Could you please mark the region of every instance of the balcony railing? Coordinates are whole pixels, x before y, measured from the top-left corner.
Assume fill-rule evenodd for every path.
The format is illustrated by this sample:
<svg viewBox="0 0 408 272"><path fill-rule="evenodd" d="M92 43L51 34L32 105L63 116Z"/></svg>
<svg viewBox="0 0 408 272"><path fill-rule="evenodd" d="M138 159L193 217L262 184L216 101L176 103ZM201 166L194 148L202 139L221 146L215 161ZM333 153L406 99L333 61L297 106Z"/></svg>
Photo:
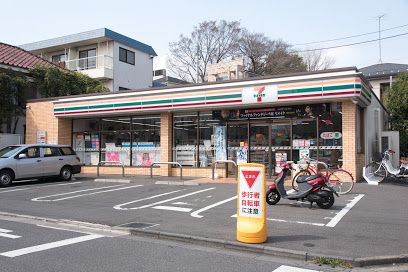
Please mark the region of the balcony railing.
<svg viewBox="0 0 408 272"><path fill-rule="evenodd" d="M95 56L91 57L76 59L65 61L65 68L76 71L79 70L84 70L100 68L105 68L112 69L113 67L113 59L111 56L105 55L98 55L100 56Z"/></svg>

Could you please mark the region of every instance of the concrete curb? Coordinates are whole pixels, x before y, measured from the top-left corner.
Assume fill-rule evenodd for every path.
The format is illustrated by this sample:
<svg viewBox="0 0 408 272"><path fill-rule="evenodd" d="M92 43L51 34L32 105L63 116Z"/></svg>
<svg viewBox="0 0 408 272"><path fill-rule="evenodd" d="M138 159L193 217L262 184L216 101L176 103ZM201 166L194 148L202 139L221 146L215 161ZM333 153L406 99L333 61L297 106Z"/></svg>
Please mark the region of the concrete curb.
<svg viewBox="0 0 408 272"><path fill-rule="evenodd" d="M332 258L344 261L349 263L354 267L362 267L382 265L386 265L408 263L408 254L395 255L385 256L387 255L380 256L357 258L351 258L318 254L310 252L300 251L282 248L278 248L259 244L246 244L234 241L190 235L141 229L134 229L122 227L115 227L87 222L62 219L47 218L35 216L10 213L0 211L0 219L29 224L40 224L47 223L69 227L74 227L91 230L115 233L123 233L137 236L188 243L216 248L223 248L227 249L267 255L279 257L296 259L306 261L311 261L315 258L320 257Z"/></svg>

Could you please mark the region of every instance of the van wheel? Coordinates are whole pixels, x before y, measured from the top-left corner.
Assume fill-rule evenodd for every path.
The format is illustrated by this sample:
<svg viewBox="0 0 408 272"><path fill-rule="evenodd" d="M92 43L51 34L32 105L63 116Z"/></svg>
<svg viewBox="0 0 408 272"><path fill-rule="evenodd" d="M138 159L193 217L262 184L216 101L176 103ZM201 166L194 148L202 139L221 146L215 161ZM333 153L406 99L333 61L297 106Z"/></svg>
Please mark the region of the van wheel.
<svg viewBox="0 0 408 272"><path fill-rule="evenodd" d="M5 186L3 187L10 186L14 178L14 176L12 172L8 170L2 170L4 171L0 171L0 186Z"/></svg>
<svg viewBox="0 0 408 272"><path fill-rule="evenodd" d="M60 178L65 181L70 181L72 177L72 168L68 166L64 166L61 170L60 174Z"/></svg>

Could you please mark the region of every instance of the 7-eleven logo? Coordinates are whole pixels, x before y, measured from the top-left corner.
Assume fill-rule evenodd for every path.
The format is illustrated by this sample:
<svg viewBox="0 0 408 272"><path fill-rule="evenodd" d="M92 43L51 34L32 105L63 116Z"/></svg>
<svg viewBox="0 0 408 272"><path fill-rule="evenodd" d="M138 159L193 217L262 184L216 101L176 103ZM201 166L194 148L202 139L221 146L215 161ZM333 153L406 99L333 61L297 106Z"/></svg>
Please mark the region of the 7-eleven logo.
<svg viewBox="0 0 408 272"><path fill-rule="evenodd" d="M265 86L261 86L263 87L256 87L255 86L254 91L257 93L253 96L257 98L257 102L262 102L262 98L265 97L265 92L264 94L265 88Z"/></svg>
<svg viewBox="0 0 408 272"><path fill-rule="evenodd" d="M253 185L255 181L259 175L261 171L257 170L258 171L250 170L243 170L242 173L250 189Z"/></svg>

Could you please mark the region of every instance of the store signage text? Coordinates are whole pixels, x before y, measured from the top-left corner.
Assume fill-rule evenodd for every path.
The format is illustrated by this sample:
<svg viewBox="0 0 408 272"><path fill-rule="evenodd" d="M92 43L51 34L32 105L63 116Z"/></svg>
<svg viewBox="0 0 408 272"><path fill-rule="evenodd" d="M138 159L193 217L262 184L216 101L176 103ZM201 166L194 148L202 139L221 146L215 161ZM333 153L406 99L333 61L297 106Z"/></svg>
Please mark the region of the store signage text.
<svg viewBox="0 0 408 272"><path fill-rule="evenodd" d="M320 135L321 138L324 139L340 139L342 137L342 133L340 132L322 132Z"/></svg>
<svg viewBox="0 0 408 272"><path fill-rule="evenodd" d="M267 86L249 87L247 87L242 89L242 99L243 103L259 103L274 102L278 100L277 93L277 86L271 85Z"/></svg>

